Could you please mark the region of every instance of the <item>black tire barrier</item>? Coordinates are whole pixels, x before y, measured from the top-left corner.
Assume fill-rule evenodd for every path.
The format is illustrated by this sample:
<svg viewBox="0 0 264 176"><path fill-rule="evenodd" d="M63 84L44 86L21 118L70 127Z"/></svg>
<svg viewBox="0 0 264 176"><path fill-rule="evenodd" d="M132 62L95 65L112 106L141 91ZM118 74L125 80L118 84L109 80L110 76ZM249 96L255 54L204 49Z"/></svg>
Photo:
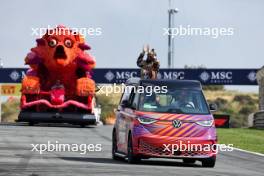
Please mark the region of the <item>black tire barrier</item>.
<svg viewBox="0 0 264 176"><path fill-rule="evenodd" d="M264 111L260 111L258 112L257 112L254 114L253 127L258 128L264 128Z"/></svg>

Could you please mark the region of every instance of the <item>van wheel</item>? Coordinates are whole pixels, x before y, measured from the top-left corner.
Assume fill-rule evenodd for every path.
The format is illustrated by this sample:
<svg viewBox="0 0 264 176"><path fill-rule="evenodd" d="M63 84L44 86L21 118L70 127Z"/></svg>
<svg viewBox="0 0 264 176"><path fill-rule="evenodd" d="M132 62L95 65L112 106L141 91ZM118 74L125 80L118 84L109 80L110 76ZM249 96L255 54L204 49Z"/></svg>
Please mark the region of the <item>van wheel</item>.
<svg viewBox="0 0 264 176"><path fill-rule="evenodd" d="M117 147L117 141L116 134L115 130L113 130L112 137L112 159L117 160L121 160L121 158L117 156L116 157Z"/></svg>
<svg viewBox="0 0 264 176"><path fill-rule="evenodd" d="M183 158L183 162L189 164L194 164L196 160L194 159L189 158L185 158L184 160Z"/></svg>
<svg viewBox="0 0 264 176"><path fill-rule="evenodd" d="M133 164L139 163L141 160L141 158L134 155L133 153L133 149L132 136L133 135L129 134L128 139L127 153L128 163Z"/></svg>
<svg viewBox="0 0 264 176"><path fill-rule="evenodd" d="M211 158L204 159L200 162L202 162L202 166L204 167L208 167L213 168L215 166L216 158L217 157L209 157Z"/></svg>

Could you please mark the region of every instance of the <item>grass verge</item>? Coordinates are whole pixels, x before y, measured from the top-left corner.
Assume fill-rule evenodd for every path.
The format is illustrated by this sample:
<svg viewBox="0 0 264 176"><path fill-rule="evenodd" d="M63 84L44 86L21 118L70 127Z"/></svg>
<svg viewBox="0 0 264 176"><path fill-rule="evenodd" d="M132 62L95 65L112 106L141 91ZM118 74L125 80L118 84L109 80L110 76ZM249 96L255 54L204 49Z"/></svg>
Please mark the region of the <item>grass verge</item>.
<svg viewBox="0 0 264 176"><path fill-rule="evenodd" d="M219 129L221 128L217 129L218 141L219 144L233 144L234 147L250 151L262 153L264 154L264 130L258 129L246 129L242 128L224 129Z"/></svg>

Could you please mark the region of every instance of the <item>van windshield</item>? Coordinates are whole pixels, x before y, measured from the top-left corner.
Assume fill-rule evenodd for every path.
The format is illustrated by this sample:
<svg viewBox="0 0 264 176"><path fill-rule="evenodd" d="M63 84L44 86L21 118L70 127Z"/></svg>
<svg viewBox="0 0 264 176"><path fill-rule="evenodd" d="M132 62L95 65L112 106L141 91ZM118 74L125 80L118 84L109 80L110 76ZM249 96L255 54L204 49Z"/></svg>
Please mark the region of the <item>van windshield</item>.
<svg viewBox="0 0 264 176"><path fill-rule="evenodd" d="M201 90L181 89L168 89L167 92L159 93L152 92L152 94L151 95L144 93L140 94L138 110L142 111L167 113L188 114L209 114L210 112L207 105L206 101Z"/></svg>

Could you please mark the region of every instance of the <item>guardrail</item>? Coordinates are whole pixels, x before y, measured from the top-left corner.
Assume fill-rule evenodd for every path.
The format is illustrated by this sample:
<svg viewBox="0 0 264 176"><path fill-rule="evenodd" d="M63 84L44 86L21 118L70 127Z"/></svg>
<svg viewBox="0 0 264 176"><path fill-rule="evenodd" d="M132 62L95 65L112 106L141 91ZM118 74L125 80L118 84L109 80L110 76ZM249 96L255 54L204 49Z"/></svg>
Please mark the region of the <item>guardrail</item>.
<svg viewBox="0 0 264 176"><path fill-rule="evenodd" d="M264 111L258 111L260 112L256 112L254 115L253 126L257 128L264 128Z"/></svg>

